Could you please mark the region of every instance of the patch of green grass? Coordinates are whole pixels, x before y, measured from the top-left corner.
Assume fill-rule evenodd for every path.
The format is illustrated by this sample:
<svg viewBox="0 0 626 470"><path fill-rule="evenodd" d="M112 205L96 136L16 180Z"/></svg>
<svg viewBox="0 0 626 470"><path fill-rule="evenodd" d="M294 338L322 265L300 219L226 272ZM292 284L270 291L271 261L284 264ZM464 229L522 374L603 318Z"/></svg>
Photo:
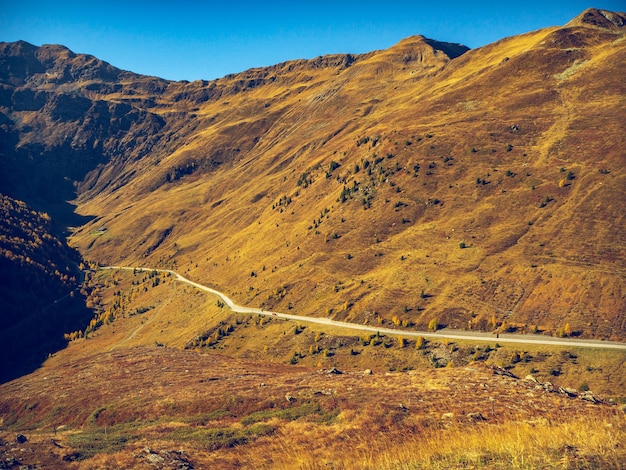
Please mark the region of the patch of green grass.
<svg viewBox="0 0 626 470"><path fill-rule="evenodd" d="M132 442L135 438L131 434L121 433L109 432L104 429L100 429L92 431L87 431L75 434L68 435L68 444L75 449L75 456L77 460L83 460L88 459L98 454L108 454L120 451L128 442Z"/></svg>
<svg viewBox="0 0 626 470"><path fill-rule="evenodd" d="M252 413L246 417L242 418L241 423L246 426L256 423L263 422L275 418L292 421L307 417L307 421L323 424L331 424L337 417L341 410L335 409L328 411L323 410L317 402L309 402L301 405L283 409L273 409L258 411Z"/></svg>
<svg viewBox="0 0 626 470"><path fill-rule="evenodd" d="M174 430L169 436L172 440L179 441L196 441L210 450L214 450L225 447L231 447L245 444L259 437L272 434L277 429L273 426L264 424L258 424L243 429L233 428L216 428L194 427L185 427Z"/></svg>
<svg viewBox="0 0 626 470"><path fill-rule="evenodd" d="M246 426L251 424L268 420L272 418L276 418L288 420L295 420L310 415L323 413L318 403L310 402L312 403L306 403L302 405L284 409L273 409L254 412L241 420L241 423Z"/></svg>
<svg viewBox="0 0 626 470"><path fill-rule="evenodd" d="M220 409L212 412L189 416L182 418L182 421L191 425L204 425L211 421L219 420L220 418L231 417L233 416L231 412L223 409ZM181 417L175 418L181 420Z"/></svg>
<svg viewBox="0 0 626 470"><path fill-rule="evenodd" d="M106 410L105 406L95 409L89 416L87 422L92 425L96 423L99 415Z"/></svg>

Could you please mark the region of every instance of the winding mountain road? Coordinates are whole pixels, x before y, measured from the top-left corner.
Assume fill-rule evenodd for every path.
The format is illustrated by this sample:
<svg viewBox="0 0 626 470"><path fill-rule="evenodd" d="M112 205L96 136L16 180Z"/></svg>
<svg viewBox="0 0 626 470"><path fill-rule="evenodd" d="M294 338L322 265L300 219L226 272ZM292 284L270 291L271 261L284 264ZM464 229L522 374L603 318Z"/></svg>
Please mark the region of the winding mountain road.
<svg viewBox="0 0 626 470"><path fill-rule="evenodd" d="M131 270L154 271L162 273L168 273L174 276L176 280L187 284L219 297L233 312L267 316L305 323L312 323L330 327L343 328L363 332L400 336L407 338L416 337L463 340L487 342L510 343L533 345L547 345L565 347L610 349L626 350L626 343L606 341L579 339L568 339L548 337L538 337L534 335L501 334L497 337L491 333L445 329L438 332L401 330L364 325L324 318L297 315L271 311L256 308L237 305L227 296L221 292L188 279L172 270L141 267L105 266L98 269L117 270Z"/></svg>

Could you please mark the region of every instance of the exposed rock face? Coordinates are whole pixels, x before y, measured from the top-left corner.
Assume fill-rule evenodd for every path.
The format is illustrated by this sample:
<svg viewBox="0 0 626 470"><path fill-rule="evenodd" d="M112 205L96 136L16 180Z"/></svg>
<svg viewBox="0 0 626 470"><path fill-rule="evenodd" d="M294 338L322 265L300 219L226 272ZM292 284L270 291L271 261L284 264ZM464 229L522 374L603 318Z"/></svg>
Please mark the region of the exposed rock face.
<svg viewBox="0 0 626 470"><path fill-rule="evenodd" d="M35 85L54 84L60 85L74 82L95 80L112 81L117 81L124 72L90 55L76 54L63 46L57 45L45 45L37 47L24 41L19 41L15 43L0 43L0 81L16 86L27 84Z"/></svg>
<svg viewBox="0 0 626 470"><path fill-rule="evenodd" d="M148 464L154 468L185 470L193 470L194 467L183 450L178 450L180 451L156 450L146 446L141 452L137 452L135 455L140 461L145 460Z"/></svg>
<svg viewBox="0 0 626 470"><path fill-rule="evenodd" d="M595 404L601 403L601 400L595 396L593 392L589 391L585 391L580 394L580 398L583 400L591 402Z"/></svg>
<svg viewBox="0 0 626 470"><path fill-rule="evenodd" d="M89 173L99 165L110 163L117 167L105 173L109 180L98 184L91 178L91 188L100 189L109 183L112 175L121 173L123 164L129 157L141 158L159 141L159 130L165 126L165 119L148 111L145 101L139 106L130 99L125 102L98 99L98 91L105 89L110 92L121 91L121 81L128 80L136 84L132 88L141 90L143 81L155 83L146 88L157 91L162 90L166 82L155 78L146 80L140 76L122 71L92 56L75 54L65 47L50 45L39 47L21 41L0 44L0 149L5 154L0 163L2 172L1 181L3 193L25 200L30 203L41 206L43 201L55 203L72 198L75 194L74 184L83 182Z"/></svg>

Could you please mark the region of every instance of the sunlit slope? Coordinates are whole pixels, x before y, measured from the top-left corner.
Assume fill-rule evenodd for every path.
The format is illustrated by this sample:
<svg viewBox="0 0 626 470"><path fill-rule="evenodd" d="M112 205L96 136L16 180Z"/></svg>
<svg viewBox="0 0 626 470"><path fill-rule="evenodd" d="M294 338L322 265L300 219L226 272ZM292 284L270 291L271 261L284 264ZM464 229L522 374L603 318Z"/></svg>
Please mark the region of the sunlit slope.
<svg viewBox="0 0 626 470"><path fill-rule="evenodd" d="M176 144L164 148L159 157L124 163L133 176L113 191L85 192L78 210L99 217L78 231L72 241L89 257L105 263L172 266L251 304L360 321L399 318L425 327L432 318L454 327L493 328L493 324L523 330L568 328L580 334L624 338L624 160L624 30L581 23L562 28L550 28L507 39L453 58L422 37L409 38L388 50L355 57L335 56L318 65L301 61L224 78L222 82L169 85L208 92L206 100L183 98L170 104L181 115ZM167 93L153 110L174 126Z"/></svg>

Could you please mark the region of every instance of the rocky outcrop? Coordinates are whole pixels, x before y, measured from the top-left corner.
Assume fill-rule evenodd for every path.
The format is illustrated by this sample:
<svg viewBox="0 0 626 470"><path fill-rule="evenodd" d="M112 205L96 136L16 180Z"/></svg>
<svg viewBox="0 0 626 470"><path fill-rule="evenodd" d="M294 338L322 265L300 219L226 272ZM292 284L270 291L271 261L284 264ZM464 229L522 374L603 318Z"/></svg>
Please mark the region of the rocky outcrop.
<svg viewBox="0 0 626 470"><path fill-rule="evenodd" d="M548 381L543 383L538 380L533 376L529 374L524 379L525 382L535 385L535 390L542 390L548 392L561 394L569 398L578 398L596 404L603 403L603 401L592 392L587 390L585 391L579 391L572 388L557 386Z"/></svg>
<svg viewBox="0 0 626 470"><path fill-rule="evenodd" d="M566 27L583 26L592 26L601 29L618 32L626 29L626 15L623 13L609 11L600 9L591 8L586 10L567 24Z"/></svg>
<svg viewBox="0 0 626 470"><path fill-rule="evenodd" d="M120 70L92 56L74 53L65 47L46 45L38 48L21 40L15 43L0 43L0 151L4 154L0 164L0 181L3 193L36 205L40 200L56 203L75 197L76 186L80 190L101 190L122 174L129 159L139 159L151 152L162 138L161 131L166 125L165 118L148 110L156 104L152 97L166 89L169 82L156 78L144 77ZM129 94L129 99L109 99L105 93ZM98 167L113 162L108 172L98 171ZM155 93L150 97L135 97L150 92Z"/></svg>
<svg viewBox="0 0 626 470"><path fill-rule="evenodd" d="M192 470L195 468L183 450L175 451L159 450L155 450L149 447L145 447L139 452L135 453L135 457L140 461L145 461L146 464L153 468L185 470Z"/></svg>

